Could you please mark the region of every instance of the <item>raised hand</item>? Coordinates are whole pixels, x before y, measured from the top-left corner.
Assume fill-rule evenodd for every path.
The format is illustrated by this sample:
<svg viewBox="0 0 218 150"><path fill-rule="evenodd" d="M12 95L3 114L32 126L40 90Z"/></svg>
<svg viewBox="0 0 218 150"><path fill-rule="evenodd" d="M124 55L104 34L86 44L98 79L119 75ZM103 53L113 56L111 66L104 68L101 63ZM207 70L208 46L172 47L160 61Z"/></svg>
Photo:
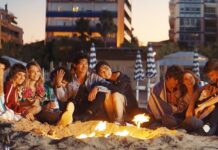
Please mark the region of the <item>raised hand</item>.
<svg viewBox="0 0 218 150"><path fill-rule="evenodd" d="M57 71L57 73L55 79L56 87L61 87L62 85L63 78L65 74L64 70L60 69L62 70Z"/></svg>

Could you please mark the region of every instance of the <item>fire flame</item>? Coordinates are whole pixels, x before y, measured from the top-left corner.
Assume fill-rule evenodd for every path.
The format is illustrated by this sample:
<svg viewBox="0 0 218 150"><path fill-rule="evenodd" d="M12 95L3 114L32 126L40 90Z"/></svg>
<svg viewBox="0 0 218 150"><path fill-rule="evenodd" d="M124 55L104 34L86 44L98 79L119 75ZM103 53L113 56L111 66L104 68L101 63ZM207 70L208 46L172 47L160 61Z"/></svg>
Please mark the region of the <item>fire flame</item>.
<svg viewBox="0 0 218 150"><path fill-rule="evenodd" d="M129 134L130 133L126 130L122 131L120 131L115 133L115 135L120 136L128 136Z"/></svg>
<svg viewBox="0 0 218 150"><path fill-rule="evenodd" d="M95 128L96 131L104 131L106 128L106 121L100 121Z"/></svg>
<svg viewBox="0 0 218 150"><path fill-rule="evenodd" d="M82 134L77 137L79 139L84 139L89 137L85 134Z"/></svg>
<svg viewBox="0 0 218 150"><path fill-rule="evenodd" d="M136 124L139 129L141 125L141 124L145 122L148 122L150 118L150 117L144 114L140 114L133 117L135 118L131 121L135 122L135 124Z"/></svg>

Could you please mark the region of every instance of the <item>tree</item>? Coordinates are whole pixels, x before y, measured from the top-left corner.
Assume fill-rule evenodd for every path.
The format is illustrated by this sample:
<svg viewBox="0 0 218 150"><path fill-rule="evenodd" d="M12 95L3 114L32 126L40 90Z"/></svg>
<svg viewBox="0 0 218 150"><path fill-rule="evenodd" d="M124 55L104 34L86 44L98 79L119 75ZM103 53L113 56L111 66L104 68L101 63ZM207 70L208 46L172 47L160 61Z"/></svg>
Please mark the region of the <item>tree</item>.
<svg viewBox="0 0 218 150"><path fill-rule="evenodd" d="M107 43L106 44L108 35L112 33L112 34L115 33L116 33L116 26L113 21L113 14L109 11L102 11L102 13L100 17L99 18L99 23L96 24L96 28L99 33L100 33L103 38L105 47L106 47Z"/></svg>
<svg viewBox="0 0 218 150"><path fill-rule="evenodd" d="M181 50L179 46L176 44L172 42L165 42L167 43L163 43L159 49L158 47L157 53L157 57L160 58L164 57L164 56L169 54L172 53L176 52L180 50Z"/></svg>
<svg viewBox="0 0 218 150"><path fill-rule="evenodd" d="M88 41L87 40L88 37L89 39L90 35L88 34L92 34L89 32L91 31L89 23L89 20L85 19L83 17L81 18L80 19L76 21L76 29L80 34L80 39L84 42Z"/></svg>

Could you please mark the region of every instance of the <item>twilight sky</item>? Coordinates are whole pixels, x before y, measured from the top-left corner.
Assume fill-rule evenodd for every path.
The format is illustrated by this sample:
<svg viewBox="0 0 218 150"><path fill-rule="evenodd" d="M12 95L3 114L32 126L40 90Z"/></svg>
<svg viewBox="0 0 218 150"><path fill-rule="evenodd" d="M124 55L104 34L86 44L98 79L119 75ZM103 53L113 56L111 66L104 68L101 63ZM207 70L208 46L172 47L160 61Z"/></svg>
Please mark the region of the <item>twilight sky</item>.
<svg viewBox="0 0 218 150"><path fill-rule="evenodd" d="M133 0L132 7L132 23L134 30L134 35L138 37L140 44L146 45L148 41L159 41L168 39L168 35L169 25L168 21L169 11L168 4L169 0ZM2 9L7 2L8 6L8 10L14 14L17 18L18 25L22 27L24 31L24 43L28 43L44 39L45 35L45 11L46 5L45 7L46 0L0 0L0 6Z"/></svg>

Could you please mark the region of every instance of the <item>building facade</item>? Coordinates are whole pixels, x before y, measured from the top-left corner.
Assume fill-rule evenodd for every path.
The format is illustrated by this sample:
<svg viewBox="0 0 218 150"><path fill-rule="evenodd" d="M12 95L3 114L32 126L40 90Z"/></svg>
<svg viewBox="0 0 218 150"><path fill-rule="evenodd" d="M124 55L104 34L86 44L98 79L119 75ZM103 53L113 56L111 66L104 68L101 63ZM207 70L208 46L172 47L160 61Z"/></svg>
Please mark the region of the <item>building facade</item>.
<svg viewBox="0 0 218 150"><path fill-rule="evenodd" d="M18 27L17 25L16 18L13 14L8 11L7 5L5 5L5 8L0 8L0 47L1 49L4 44L4 43L11 42L13 42L17 44L22 45L23 43L23 32L22 28Z"/></svg>
<svg viewBox="0 0 218 150"><path fill-rule="evenodd" d="M218 42L218 1L216 0L170 0L169 6L170 12L169 22L170 26L169 35L169 39L175 42L176 42L187 45L188 47L192 47L196 45L204 46L209 44Z"/></svg>
<svg viewBox="0 0 218 150"><path fill-rule="evenodd" d="M108 11L112 14L114 23L116 26L116 31L107 38L108 41L114 43L114 47L115 46L119 47L124 41L131 41L131 32L132 28L131 23L131 11L132 7L131 4L131 0L47 0L46 13L46 40L48 40L60 37L67 37L71 38L79 35L76 26L76 21L81 18L89 20L89 25L91 28L92 34L91 32L91 37L98 38L102 38L97 29L95 25L99 23L99 18L104 10Z"/></svg>

